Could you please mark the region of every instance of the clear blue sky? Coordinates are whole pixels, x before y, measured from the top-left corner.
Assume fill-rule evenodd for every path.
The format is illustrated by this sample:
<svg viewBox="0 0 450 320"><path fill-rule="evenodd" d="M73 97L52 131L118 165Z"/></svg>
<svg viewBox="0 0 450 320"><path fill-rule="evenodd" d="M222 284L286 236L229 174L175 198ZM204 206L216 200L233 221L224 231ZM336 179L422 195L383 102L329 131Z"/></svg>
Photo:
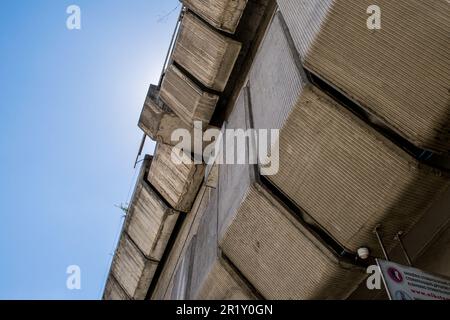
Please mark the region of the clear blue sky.
<svg viewBox="0 0 450 320"><path fill-rule="evenodd" d="M84 0L62 1L49 0L31 1L2 1L0 8L0 283L0 299L96 299L100 298L122 220L122 212L113 206L127 201L134 174L133 164L142 134L136 125L149 84L157 82L179 10L161 19L179 4L178 0ZM66 268L70 265L80 265L82 272L82 291L69 291L66 287ZM79 5L82 13L82 30L69 31L66 27L66 8L72 4ZM146 148L151 151L151 144Z"/></svg>

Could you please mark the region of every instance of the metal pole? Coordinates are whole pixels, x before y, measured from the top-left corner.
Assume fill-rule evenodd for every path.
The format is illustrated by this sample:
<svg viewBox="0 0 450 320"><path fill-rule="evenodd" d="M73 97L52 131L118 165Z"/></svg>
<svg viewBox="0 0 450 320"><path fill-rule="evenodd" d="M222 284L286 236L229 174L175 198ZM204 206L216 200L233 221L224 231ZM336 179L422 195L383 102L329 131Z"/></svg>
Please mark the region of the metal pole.
<svg viewBox="0 0 450 320"><path fill-rule="evenodd" d="M381 229L381 225L378 225L375 229L375 231L374 231L377 237L379 243L384 255L386 260L389 261L390 261L389 257L383 242L379 232L379 229Z"/></svg>
<svg viewBox="0 0 450 320"><path fill-rule="evenodd" d="M412 267L413 266L412 261L406 249L402 240L403 231L402 233L401 231L397 233L396 240L398 240L401 248L404 254L409 265L410 266Z"/></svg>
<svg viewBox="0 0 450 320"><path fill-rule="evenodd" d="M158 88L160 88L162 83L169 60L171 56L175 41L177 36L177 32L179 28L184 12L184 7L182 4L181 9L181 11L178 18L172 37L170 43L169 48L166 55L158 85Z"/></svg>
<svg viewBox="0 0 450 320"><path fill-rule="evenodd" d="M139 157L141 156L143 149L144 148L147 135L144 132L143 136L140 146L137 156L135 161L134 168L135 169L137 165Z"/></svg>

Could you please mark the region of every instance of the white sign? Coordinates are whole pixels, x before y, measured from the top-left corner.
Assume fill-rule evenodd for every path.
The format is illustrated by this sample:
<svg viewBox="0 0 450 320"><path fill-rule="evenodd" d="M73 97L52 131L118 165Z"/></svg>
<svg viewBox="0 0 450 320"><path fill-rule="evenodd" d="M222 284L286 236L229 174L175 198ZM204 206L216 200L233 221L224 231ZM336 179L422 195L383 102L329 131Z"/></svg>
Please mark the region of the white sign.
<svg viewBox="0 0 450 320"><path fill-rule="evenodd" d="M389 296L390 300L450 300L450 279L430 274L414 268L401 265L391 262L377 259L377 263L381 270L382 278Z"/></svg>

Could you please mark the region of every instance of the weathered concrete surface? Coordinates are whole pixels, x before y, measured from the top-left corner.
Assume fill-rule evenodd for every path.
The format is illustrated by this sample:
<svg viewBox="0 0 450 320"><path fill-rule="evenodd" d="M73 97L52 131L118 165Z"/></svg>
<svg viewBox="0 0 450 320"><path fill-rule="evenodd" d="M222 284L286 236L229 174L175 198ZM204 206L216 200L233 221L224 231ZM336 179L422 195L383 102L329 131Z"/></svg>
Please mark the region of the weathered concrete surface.
<svg viewBox="0 0 450 320"><path fill-rule="evenodd" d="M119 300L117 301L124 300L130 300L130 299L126 293L122 288L118 282L112 277L107 280L106 287L105 287L103 296L103 300Z"/></svg>
<svg viewBox="0 0 450 320"><path fill-rule="evenodd" d="M187 124L172 111L162 107L153 99L151 97L147 97L141 113L138 126L141 128L144 133L154 141L170 145L175 145L179 141L172 141L172 133L177 129L183 129L191 131L191 126Z"/></svg>
<svg viewBox="0 0 450 320"><path fill-rule="evenodd" d="M125 231L136 244L144 255L150 259L158 261L160 260L165 250L171 234L178 218L179 212L171 209L147 183L143 180L138 183L135 191L133 199L129 208L128 215L125 227Z"/></svg>
<svg viewBox="0 0 450 320"><path fill-rule="evenodd" d="M202 219L203 215L210 200L212 189L204 186L202 186L195 201L191 211L187 216L176 239L174 246L169 255L160 278L152 294L152 300L158 300L171 299L173 291L177 291L174 287L175 279L183 260L185 256L190 256L191 249L194 237L198 229L199 224ZM186 293L183 290L183 295ZM178 295L175 292L174 295ZM178 293L179 296L182 293Z"/></svg>
<svg viewBox="0 0 450 320"><path fill-rule="evenodd" d="M322 25L324 24L330 10L336 0L277 0L281 12L287 24L290 34L291 34L300 57L301 61L304 62L310 51L313 43L316 38L321 31ZM360 21L362 26L365 28L367 17ZM367 7L363 11L363 15L366 11Z"/></svg>
<svg viewBox="0 0 450 320"><path fill-rule="evenodd" d="M238 274L220 256L217 244L217 191L207 187L203 187L177 238L175 246L169 256L157 285L152 295L152 300L181 299L255 299L255 296Z"/></svg>
<svg viewBox="0 0 450 320"><path fill-rule="evenodd" d="M217 29L231 33L235 32L245 8L248 0L183 0L184 5L201 17Z"/></svg>
<svg viewBox="0 0 450 320"><path fill-rule="evenodd" d="M284 207L263 188L254 184L248 191L233 221L221 242L221 247L224 253L261 294L267 299L344 299L355 289L365 275L362 270L339 260L321 241L316 238L295 219Z"/></svg>
<svg viewBox="0 0 450 320"><path fill-rule="evenodd" d="M249 79L253 115L254 127L258 129L281 129L289 114L297 101L298 93L306 83L306 79L303 79L297 64L295 48L291 48L283 27L281 15L278 13L274 18L262 43L251 69Z"/></svg>
<svg viewBox="0 0 450 320"><path fill-rule="evenodd" d="M123 299L134 299L141 300L145 298L153 276L164 252L178 217L179 213L168 206L159 196L146 180L152 160L151 156L146 156L142 165L128 210L119 243L114 256L112 266L107 281L103 298L108 300Z"/></svg>
<svg viewBox="0 0 450 320"><path fill-rule="evenodd" d="M199 87L178 69L174 65L170 65L167 70L162 83L160 95L162 100L178 115L181 120L190 127L193 127L195 121L201 121L204 128L208 125L214 112L219 97L216 95L202 91ZM181 126L183 129L185 126Z"/></svg>
<svg viewBox="0 0 450 320"><path fill-rule="evenodd" d="M222 92L225 88L241 48L240 43L222 35L203 22L188 11L184 16L180 29L177 42L174 49L173 55L173 59L205 86L216 91Z"/></svg>
<svg viewBox="0 0 450 320"><path fill-rule="evenodd" d="M424 214L438 195L449 187L449 177L439 171L420 164L406 153L319 90L309 86L302 93L298 102L280 133L280 170L278 174L268 177L272 182L310 216L337 241L347 249L354 252L361 246L369 246L376 254L381 255L377 241L373 231L378 224L382 223L384 237L388 248L393 248L396 231L403 230L406 234Z"/></svg>
<svg viewBox="0 0 450 320"><path fill-rule="evenodd" d="M305 67L338 89L375 115L390 128L421 148L447 153L450 148L450 102L449 98L450 66L449 56L450 44L448 37L450 33L450 2L443 0L431 0L426 2L419 0L396 1L382 0L376 3L381 9L381 30L369 30L366 23L369 16L366 12L368 7L374 4L372 0L303 0L279 0L280 7L285 16L299 51L305 61ZM314 26L314 32L305 32L304 25L312 21ZM312 10L304 10L306 6ZM307 49L305 43L311 45Z"/></svg>
<svg viewBox="0 0 450 320"><path fill-rule="evenodd" d="M248 0L248 2L240 23L233 37L242 44L242 47L226 87L222 94L211 122L218 127L222 126L224 120L226 120L233 109L235 102L239 95L242 87L245 86L248 80L248 75L261 42L263 40L266 30L277 7L276 0Z"/></svg>
<svg viewBox="0 0 450 320"><path fill-rule="evenodd" d="M219 255L219 251L217 245L218 240L217 239L217 191L212 191L210 195L210 199L205 209L195 235L195 240L193 244L191 255L192 255L192 270L190 276L189 298L196 298L200 289L208 274L217 260Z"/></svg>
<svg viewBox="0 0 450 320"><path fill-rule="evenodd" d="M251 166L244 164L224 164L219 166L219 184L218 221L219 237L221 237L233 218L235 213L239 207L251 183ZM248 124L249 120L248 109L248 89L244 88L236 102L234 109L230 116L224 129L246 130L250 127ZM229 144L233 141L227 141L224 135L224 142ZM227 156L226 149L223 153L224 160Z"/></svg>
<svg viewBox="0 0 450 320"><path fill-rule="evenodd" d="M123 233L111 267L111 272L116 280L117 280L130 298L137 300L141 300L145 299L148 290L152 279L157 267L157 262L151 261L146 258L128 236L124 233Z"/></svg>
<svg viewBox="0 0 450 320"><path fill-rule="evenodd" d="M197 166L187 154L178 150L176 153L176 159L180 164L175 163L174 159L172 159L172 155L173 147L163 144L158 144L156 150L154 158L147 178L150 183L164 198L174 209L183 212L189 212L191 209L203 180L205 167L203 164Z"/></svg>
<svg viewBox="0 0 450 320"><path fill-rule="evenodd" d="M302 299L339 298L348 296L359 283L364 275L359 269L339 261L326 246L313 236L292 217L275 198L265 191L255 182L257 178L256 166L244 165L219 165L218 236L224 253L264 298L269 299ZM251 120L247 87L243 89L227 122L226 129L251 129ZM315 264L316 268L311 269L309 263ZM275 108L269 116L278 112ZM323 286L313 287L320 282ZM317 251L322 252L316 258Z"/></svg>
<svg viewBox="0 0 450 320"><path fill-rule="evenodd" d="M255 300L256 297L239 276L223 259L219 259L214 264L211 270L208 274L203 283L198 294L195 298L198 300Z"/></svg>

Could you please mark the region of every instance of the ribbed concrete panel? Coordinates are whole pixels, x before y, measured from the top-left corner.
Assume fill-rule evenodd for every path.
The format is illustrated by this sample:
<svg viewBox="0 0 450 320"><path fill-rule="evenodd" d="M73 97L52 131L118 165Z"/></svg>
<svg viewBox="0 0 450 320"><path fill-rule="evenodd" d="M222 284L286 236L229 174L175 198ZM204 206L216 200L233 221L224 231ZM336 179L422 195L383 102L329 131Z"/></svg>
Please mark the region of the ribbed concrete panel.
<svg viewBox="0 0 450 320"><path fill-rule="evenodd" d="M337 241L351 251L355 251L361 246L368 246L376 253L380 254L379 247L373 232L376 226L381 223L383 227L384 239L388 248L392 247L394 237L398 231L408 232L426 211L436 197L449 186L449 179L440 172L418 163L406 153L367 125L354 115L317 89L308 86L303 92L280 134L280 170L277 175L268 177L274 184L308 214Z"/></svg>
<svg viewBox="0 0 450 320"><path fill-rule="evenodd" d="M284 18L300 55L301 60L304 61L309 52L311 46L317 35L321 31L321 27L325 20L329 11L333 4L334 0L277 0L281 12ZM365 22L368 16L366 16L360 22L363 27L367 24ZM366 11L367 7L365 7L362 13L363 15Z"/></svg>
<svg viewBox="0 0 450 320"><path fill-rule="evenodd" d="M217 242L218 244L217 231L217 192L213 191L207 206L199 223L195 237L195 241L193 245L192 254L193 263L192 272L190 277L189 298L195 298L202 284L218 258L218 249Z"/></svg>
<svg viewBox="0 0 450 320"><path fill-rule="evenodd" d="M178 38L173 54L173 59L197 79L207 87L221 92L224 90L241 48L241 44L219 33L190 13L186 13L183 19Z"/></svg>
<svg viewBox="0 0 450 320"><path fill-rule="evenodd" d="M172 154L173 147L163 144L158 144L155 154L148 176L148 181L164 198L174 209L183 212L189 212L191 208L203 180L205 167L204 165L197 165L192 161L190 157L183 152L177 151Z"/></svg>
<svg viewBox="0 0 450 320"><path fill-rule="evenodd" d="M299 70L294 60L295 48L290 48L281 23L279 13L275 17L261 46L252 67L250 74L250 87L253 115L255 129L280 129L287 118L293 106L295 105L299 90L304 84Z"/></svg>
<svg viewBox="0 0 450 320"><path fill-rule="evenodd" d="M250 188L232 224L229 228L221 244L224 253L261 294L267 299L344 299L355 289L364 276L364 272L340 261L319 241L314 237L298 222L265 190L255 185Z"/></svg>
<svg viewBox="0 0 450 320"><path fill-rule="evenodd" d="M201 17L206 21L216 28L230 33L234 33L238 25L248 0L183 0L184 5Z"/></svg>
<svg viewBox="0 0 450 320"><path fill-rule="evenodd" d="M144 181L140 181L136 188L128 213L125 229L128 234L147 258L159 261L163 254L179 215L177 211L171 209L166 204L153 189Z"/></svg>
<svg viewBox="0 0 450 320"><path fill-rule="evenodd" d="M174 113L164 109L160 106L151 98L147 97L140 117L138 126L142 129L143 132L153 140L162 143L173 145L178 141L172 142L171 137L173 132L178 129L183 129L191 131L191 126L187 124L179 117Z"/></svg>
<svg viewBox="0 0 450 320"><path fill-rule="evenodd" d="M439 152L447 152L450 148L450 105L449 94L450 72L450 2L443 0L406 0L398 1L382 0L375 3L371 0L335 0L310 49L305 55L305 67L348 96L375 115L387 126L419 147ZM369 16L366 12L369 6L375 4L381 8L381 30L369 30L366 23ZM323 0L287 1L278 0L282 3L289 3L289 10L297 10L298 21L306 15L301 13L300 3L312 2L316 6L322 6ZM301 41L309 34L298 25L293 15L291 23L293 36L301 50ZM312 19L319 22L322 16ZM286 12L287 16L294 14Z"/></svg>
<svg viewBox="0 0 450 320"><path fill-rule="evenodd" d="M248 288L246 284L242 280L226 262L220 259L215 262L213 267L207 276L196 298L198 300L255 300L256 298L252 292Z"/></svg>
<svg viewBox="0 0 450 320"><path fill-rule="evenodd" d="M193 247L195 244L195 236L188 245L188 247L183 256L180 256L181 262L176 269L174 277L172 281L171 288L170 292L168 292L166 297L172 300L185 300L189 299L189 294L192 269L192 264L193 260L192 253Z"/></svg>
<svg viewBox="0 0 450 320"><path fill-rule="evenodd" d="M114 277L120 284L130 298L138 300L144 300L157 267L156 263L149 260L144 256L126 234L123 234L115 255L114 260L112 264L111 271Z"/></svg>
<svg viewBox="0 0 450 320"><path fill-rule="evenodd" d="M219 190L218 213L219 237L223 234L233 218L236 211L240 205L244 195L251 183L250 174L251 167L247 164L223 164L219 166ZM248 90L244 88L237 100L233 110L228 119L226 129L238 129L247 130L247 123L248 119L246 109L246 94L248 94ZM227 156L226 149L223 154L224 158ZM224 136L225 142L232 143L228 141L226 136Z"/></svg>
<svg viewBox="0 0 450 320"><path fill-rule="evenodd" d="M108 280L104 291L103 300L115 301L130 300L128 296L118 283L114 278L110 277Z"/></svg>
<svg viewBox="0 0 450 320"><path fill-rule="evenodd" d="M177 68L172 65L167 69L161 88L160 97L189 127L193 127L194 121L201 121L204 127L209 124L219 98L217 95L204 92L192 81Z"/></svg>

